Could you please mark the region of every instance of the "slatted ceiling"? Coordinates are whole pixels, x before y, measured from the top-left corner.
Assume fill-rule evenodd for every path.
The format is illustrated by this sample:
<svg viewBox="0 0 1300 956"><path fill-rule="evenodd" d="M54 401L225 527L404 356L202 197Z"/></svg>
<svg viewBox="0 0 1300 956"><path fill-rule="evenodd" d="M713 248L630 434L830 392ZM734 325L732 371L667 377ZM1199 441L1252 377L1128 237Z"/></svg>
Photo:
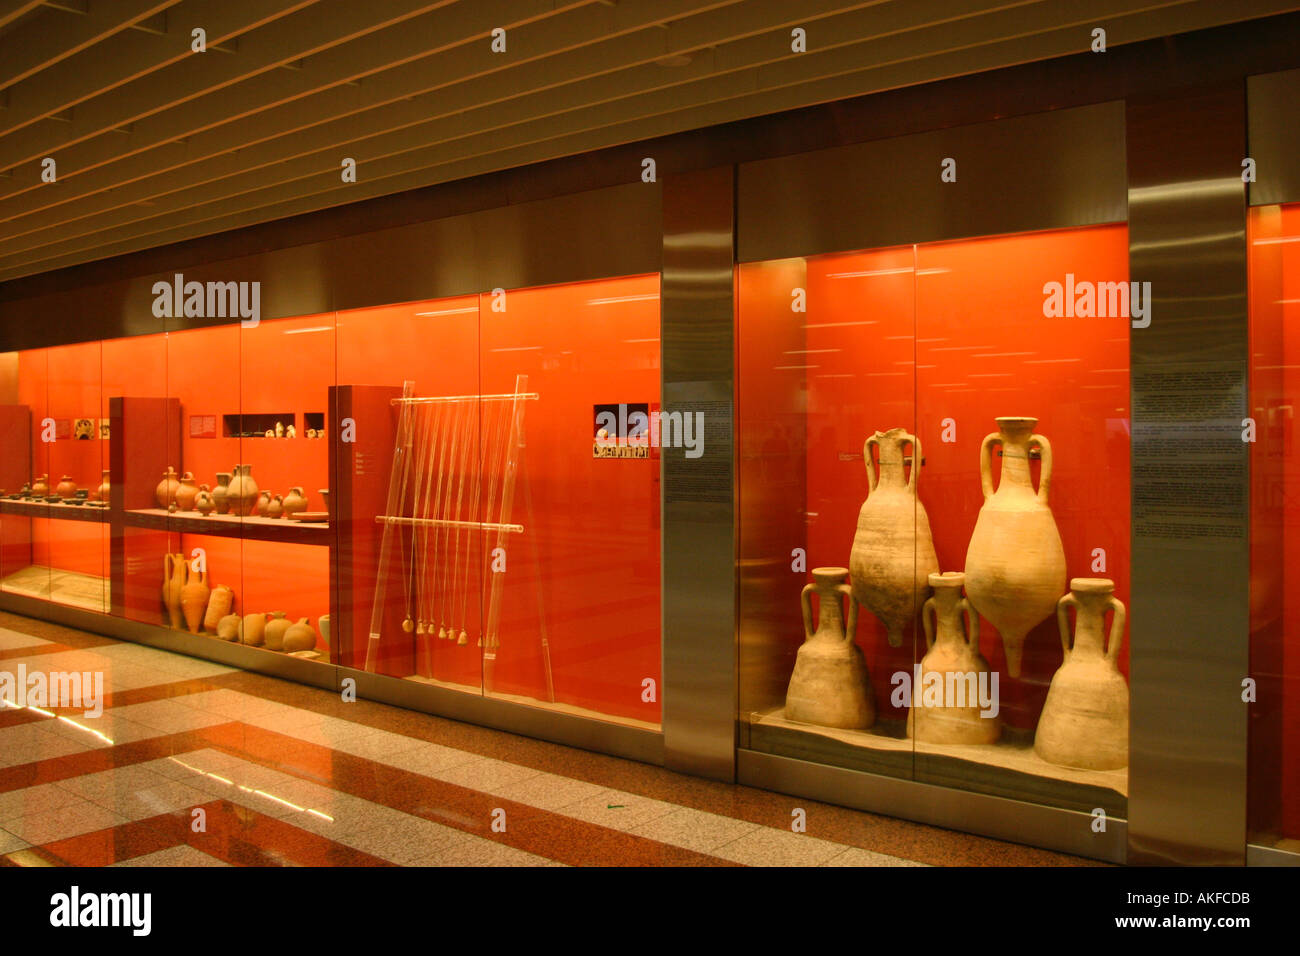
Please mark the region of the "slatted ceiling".
<svg viewBox="0 0 1300 956"><path fill-rule="evenodd" d="M0 281L471 175L761 114L1086 50L1093 26L1105 26L1112 45L1299 9L1300 0L800 0L445 0L441 3L383 0L174 0L170 4L87 0L86 13L0 0L0 75L16 41L41 26L52 60L19 84L0 85L0 152ZM191 23L229 41L232 53L188 54ZM41 183L39 159L50 154L58 161L59 183ZM496 25L507 28L507 53L492 54L488 32ZM341 157L357 158L359 183L341 183ZM790 28L807 28L809 52L790 52ZM88 27L69 32L78 18L95 20L98 38L87 43ZM129 28L146 22L164 33ZM71 108L70 122L52 119Z"/></svg>

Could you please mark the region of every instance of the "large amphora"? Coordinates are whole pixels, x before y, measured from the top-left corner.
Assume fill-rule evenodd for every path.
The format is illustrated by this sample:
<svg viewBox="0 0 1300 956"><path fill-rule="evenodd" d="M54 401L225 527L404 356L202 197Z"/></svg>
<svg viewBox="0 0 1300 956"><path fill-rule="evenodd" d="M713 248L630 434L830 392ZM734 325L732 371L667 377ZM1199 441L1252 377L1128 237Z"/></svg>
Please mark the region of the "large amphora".
<svg viewBox="0 0 1300 956"><path fill-rule="evenodd" d="M1038 420L1031 417L998 417L999 431L986 436L980 450L980 471L984 500L970 541L965 564L966 594L977 611L997 628L1003 643L1009 676L1019 677L1023 645L1028 632L1052 613L1065 587L1066 569L1061 538L1048 502L1052 468L1052 447L1046 438L1033 432ZM1031 449L1041 450L1040 488L1033 489L1029 465ZM1002 468L997 490L992 487L992 452L994 445L1001 445Z"/></svg>
<svg viewBox="0 0 1300 956"><path fill-rule="evenodd" d="M917 496L917 479L922 459L920 440L902 428L895 428L870 436L864 444L864 456L870 490L861 510L849 560L853 599L878 617L886 628L890 646L900 647L906 623L914 620L928 593L928 576L940 571L926 511ZM904 448L911 445L911 471L905 478ZM872 447L878 448L878 466Z"/></svg>

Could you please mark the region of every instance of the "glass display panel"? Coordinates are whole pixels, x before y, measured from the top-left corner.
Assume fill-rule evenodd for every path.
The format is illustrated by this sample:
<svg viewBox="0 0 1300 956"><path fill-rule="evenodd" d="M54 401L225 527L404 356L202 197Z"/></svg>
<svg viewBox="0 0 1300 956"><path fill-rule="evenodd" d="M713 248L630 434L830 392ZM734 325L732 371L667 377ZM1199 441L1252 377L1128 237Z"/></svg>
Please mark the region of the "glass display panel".
<svg viewBox="0 0 1300 956"><path fill-rule="evenodd" d="M1251 678L1256 682L1250 702L1248 784L1250 841L1255 843L1300 853L1300 625L1297 621L1300 599L1300 466L1295 443L1295 396L1300 387L1300 203L1253 207L1248 216L1250 351L1250 414L1243 437L1251 440Z"/></svg>
<svg viewBox="0 0 1300 956"><path fill-rule="evenodd" d="M1126 814L1128 715L1126 628L1129 540L1128 230L1112 225L741 265L739 272L739 395L741 590L741 709L751 749L1087 811Z"/></svg>

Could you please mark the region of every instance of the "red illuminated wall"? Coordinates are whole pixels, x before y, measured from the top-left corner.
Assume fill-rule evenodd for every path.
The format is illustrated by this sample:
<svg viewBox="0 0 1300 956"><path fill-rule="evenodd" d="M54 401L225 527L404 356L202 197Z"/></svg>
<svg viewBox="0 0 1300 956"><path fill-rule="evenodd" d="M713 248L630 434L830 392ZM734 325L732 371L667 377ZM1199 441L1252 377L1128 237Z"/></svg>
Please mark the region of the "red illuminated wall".
<svg viewBox="0 0 1300 956"><path fill-rule="evenodd" d="M807 314L791 312L789 288L772 288L762 327L749 324L757 306L752 289L772 263L740 268L741 377L740 442L743 450L773 428L773 409L754 413L755 380L778 387L806 408L806 458L792 454L787 467L805 469L808 566L847 566L859 510L868 493L861 446L869 435L900 425L920 436L925 460L918 479L919 498L928 513L941 570L961 570L980 505L979 448L1000 415L1035 415L1055 454L1051 504L1064 545L1068 576L1114 578L1119 599L1129 601L1129 483L1128 318L1044 318L1044 282L1129 280L1127 227L1115 225L818 257L806 261ZM1032 729L1062 654L1054 618L1034 629L1026 641L1021 679L1007 678L1001 643L991 625L983 621L981 647L991 666L1001 671L1002 716L1012 725ZM879 621L864 612L857 633L871 672L881 716L901 719L906 713L889 707L890 676L924 654L923 636L890 649ZM792 573L786 556L780 582L789 659L802 640L798 606L806 576ZM781 335L785 348L767 349L747 341L757 335ZM764 485L742 461L742 502L753 493L743 483ZM1106 573L1092 570L1094 548L1105 549ZM742 543L755 537L756 514L742 525ZM955 427L955 442L940 440L946 419ZM802 326L802 343L794 343L788 329ZM774 328L772 316L782 316L787 326ZM1127 674L1127 643L1119 665Z"/></svg>
<svg viewBox="0 0 1300 956"><path fill-rule="evenodd" d="M1250 408L1257 427L1256 441L1251 447L1251 673L1259 682L1257 701L1250 706L1250 793L1252 830L1300 838L1300 626L1295 622L1300 606L1300 469L1296 468L1295 397L1300 390L1300 205L1253 207L1248 220L1250 291Z"/></svg>
<svg viewBox="0 0 1300 956"><path fill-rule="evenodd" d="M414 644L397 629L385 671L403 676L427 671L436 679L479 689L487 676L490 691L548 700L542 638L548 642L555 702L648 722L659 721L659 698L643 701L643 680L660 681L659 460L596 460L592 454L594 404L659 402L659 278L653 275L508 292L504 312L491 294L273 321L247 329L232 325L26 352L19 357L18 401L32 409L36 474L50 472L52 486L66 470L83 487L95 488L109 459L106 441L40 443L42 417L107 417L110 396L177 399L182 413L179 448L164 421L131 423L165 444L167 461L215 488L217 472L248 463L260 488L281 494L302 485L312 510L325 510L318 489L329 486L328 439L307 440L304 413L327 414L330 387L337 384L398 386L409 379L424 397L512 392L520 373L540 399L527 405L524 422L526 445L509 519L526 530L510 539L502 590L499 652L486 662L476 643L433 642L431 662L417 662ZM131 602L126 613L157 624L165 620L159 592L164 553L205 548L211 583L234 588L238 613L281 611L315 620L331 607L328 547L126 529L124 545ZM106 527L84 522L31 520L35 563L107 577L111 559ZM282 414L299 429L295 439L223 437L223 415ZM465 592L471 626L485 610L491 582L479 551ZM364 464L367 480L381 491L364 521L380 513L392 461L391 444ZM217 437L191 434L195 416L215 417ZM372 594L338 596L356 606L367 627ZM480 443L492 440L486 420L475 429ZM356 667L364 658L364 646L354 647ZM480 509L484 522L500 517Z"/></svg>

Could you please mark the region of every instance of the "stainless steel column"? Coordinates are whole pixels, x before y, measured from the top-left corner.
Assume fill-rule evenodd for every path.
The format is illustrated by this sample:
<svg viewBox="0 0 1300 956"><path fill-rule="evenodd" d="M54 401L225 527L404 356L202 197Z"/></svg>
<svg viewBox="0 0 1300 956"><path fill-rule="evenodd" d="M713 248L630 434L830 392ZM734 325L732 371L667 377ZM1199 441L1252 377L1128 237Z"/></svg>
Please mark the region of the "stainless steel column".
<svg viewBox="0 0 1300 956"><path fill-rule="evenodd" d="M736 597L732 419L734 378L734 172L727 167L667 177L663 182L662 369L664 412L702 417L704 444L699 457L687 457L685 448L662 448L663 541L662 550L663 705L662 714L665 765L672 769L722 780L735 779L736 697Z"/></svg>
<svg viewBox="0 0 1300 956"><path fill-rule="evenodd" d="M1127 113L1131 279L1151 283L1150 326L1132 329L1133 491L1131 646L1131 752L1128 836L1129 863L1239 864L1245 861L1247 706L1241 699L1241 680L1249 674L1248 458L1240 427L1246 414L1247 336L1245 193L1240 176L1245 150L1244 85L1239 83L1128 99Z"/></svg>

